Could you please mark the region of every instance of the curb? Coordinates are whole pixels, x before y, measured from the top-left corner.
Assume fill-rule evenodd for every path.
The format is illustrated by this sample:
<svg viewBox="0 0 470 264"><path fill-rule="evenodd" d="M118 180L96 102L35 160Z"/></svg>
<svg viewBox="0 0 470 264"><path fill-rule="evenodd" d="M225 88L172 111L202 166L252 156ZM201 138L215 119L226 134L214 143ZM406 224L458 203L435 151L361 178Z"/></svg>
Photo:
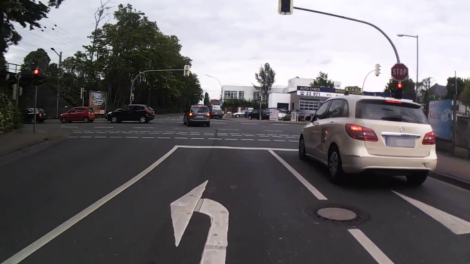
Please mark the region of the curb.
<svg viewBox="0 0 470 264"><path fill-rule="evenodd" d="M49 135L45 134L45 136L40 139L37 140L28 144L23 145L18 147L11 151L4 153L0 153L0 159L8 158L10 156L15 154L27 152L28 150L29 149L45 143L56 143L61 140L65 139L71 133L66 133L58 135Z"/></svg>
<svg viewBox="0 0 470 264"><path fill-rule="evenodd" d="M445 182L452 185L468 190L470 190L470 181L467 181L451 175L436 171L434 171L429 174L429 177L433 178L440 181Z"/></svg>

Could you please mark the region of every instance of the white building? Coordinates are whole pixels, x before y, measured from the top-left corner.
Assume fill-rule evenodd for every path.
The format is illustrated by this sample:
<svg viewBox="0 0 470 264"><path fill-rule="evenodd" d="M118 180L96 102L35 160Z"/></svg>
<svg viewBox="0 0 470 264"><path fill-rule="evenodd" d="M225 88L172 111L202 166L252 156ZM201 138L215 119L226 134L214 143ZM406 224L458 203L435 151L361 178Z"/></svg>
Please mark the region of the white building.
<svg viewBox="0 0 470 264"><path fill-rule="evenodd" d="M273 85L268 95L268 107L273 108L293 110L317 110L320 105L320 102L332 96L331 93L317 92L310 92L302 90L298 87L309 87L314 80L314 79L296 77L289 80L288 82L288 86ZM223 100L230 99L234 99L257 100L260 94L259 91L252 86L239 86L225 85L222 87L223 95ZM341 89L341 82L334 82L335 84L334 89Z"/></svg>

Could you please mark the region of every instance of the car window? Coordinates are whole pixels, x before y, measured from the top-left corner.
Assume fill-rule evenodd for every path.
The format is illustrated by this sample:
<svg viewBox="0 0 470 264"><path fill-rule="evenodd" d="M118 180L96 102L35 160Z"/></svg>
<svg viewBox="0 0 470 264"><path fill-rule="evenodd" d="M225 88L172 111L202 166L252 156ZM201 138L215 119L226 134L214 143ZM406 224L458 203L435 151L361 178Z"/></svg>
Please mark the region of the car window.
<svg viewBox="0 0 470 264"><path fill-rule="evenodd" d="M347 117L349 116L348 109L348 103L346 100L342 99L334 99L336 100L332 100L332 101L325 118L336 118Z"/></svg>
<svg viewBox="0 0 470 264"><path fill-rule="evenodd" d="M331 103L331 101L327 101L316 111L315 116L316 119L324 119L326 118L326 114L329 107Z"/></svg>
<svg viewBox="0 0 470 264"><path fill-rule="evenodd" d="M365 100L361 100L356 103L356 118L374 120L380 120L398 122L403 122L423 124L428 124L428 121L420 106L410 103L400 101L390 100L380 100L369 99Z"/></svg>
<svg viewBox="0 0 470 264"><path fill-rule="evenodd" d="M193 106L192 108L191 106L191 111L195 113L205 113L209 112L209 108L206 106Z"/></svg>
<svg viewBox="0 0 470 264"><path fill-rule="evenodd" d="M85 109L83 108L78 108L77 107L76 112L85 112Z"/></svg>
<svg viewBox="0 0 470 264"><path fill-rule="evenodd" d="M93 109L92 108L88 108L88 110L90 113L94 113Z"/></svg>
<svg viewBox="0 0 470 264"><path fill-rule="evenodd" d="M135 111L139 111L144 110L146 109L142 106L132 106L132 110Z"/></svg>

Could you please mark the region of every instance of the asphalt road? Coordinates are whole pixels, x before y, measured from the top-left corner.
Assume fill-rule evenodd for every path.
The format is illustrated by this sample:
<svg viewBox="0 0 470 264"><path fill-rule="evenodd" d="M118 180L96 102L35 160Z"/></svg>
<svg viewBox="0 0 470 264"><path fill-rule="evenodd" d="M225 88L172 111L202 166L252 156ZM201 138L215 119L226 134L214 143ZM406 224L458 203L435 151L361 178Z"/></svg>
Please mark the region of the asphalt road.
<svg viewBox="0 0 470 264"><path fill-rule="evenodd" d="M402 179L361 177L352 179L345 187L335 186L328 181L324 168L314 162L303 162L298 159L296 149L300 125L246 120L214 121L210 127L184 127L176 117L164 117L149 124L127 123L118 124L104 123L42 124L41 129L59 128L72 130L72 137L44 150L24 157L0 167L0 263L186 263L236 263L406 263L470 263L470 192L433 179L418 188L408 188ZM349 222L329 221L317 216L314 212L325 207L345 208L355 212L359 218Z"/></svg>

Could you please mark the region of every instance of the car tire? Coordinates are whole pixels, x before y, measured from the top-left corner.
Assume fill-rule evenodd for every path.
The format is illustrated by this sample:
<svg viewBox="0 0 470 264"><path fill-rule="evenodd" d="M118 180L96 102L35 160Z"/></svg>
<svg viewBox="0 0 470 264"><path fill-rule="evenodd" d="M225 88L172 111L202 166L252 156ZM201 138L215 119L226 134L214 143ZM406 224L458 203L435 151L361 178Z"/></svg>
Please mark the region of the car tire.
<svg viewBox="0 0 470 264"><path fill-rule="evenodd" d="M304 139L302 136L299 141L299 158L300 160L304 160L304 161L308 160L308 156L306 154L305 144Z"/></svg>
<svg viewBox="0 0 470 264"><path fill-rule="evenodd" d="M144 117L140 117L139 120L140 123L146 123L147 119Z"/></svg>
<svg viewBox="0 0 470 264"><path fill-rule="evenodd" d="M240 116L241 115L236 115L236 118L239 118Z"/></svg>
<svg viewBox="0 0 470 264"><path fill-rule="evenodd" d="M62 123L66 123L67 121L68 120L64 117L60 119L62 120L61 121Z"/></svg>
<svg viewBox="0 0 470 264"><path fill-rule="evenodd" d="M407 184L411 186L419 186L423 184L426 180L428 176L429 172L427 171L418 171L420 172L415 172L410 175L408 175L406 176L407 180Z"/></svg>
<svg viewBox="0 0 470 264"><path fill-rule="evenodd" d="M119 121L120 120L116 117L111 117L111 122L114 123L118 123Z"/></svg>
<svg viewBox="0 0 470 264"><path fill-rule="evenodd" d="M90 121L88 117L84 117L83 120L84 123L88 123Z"/></svg>
<svg viewBox="0 0 470 264"><path fill-rule="evenodd" d="M206 123L206 126L209 127L210 127L210 122Z"/></svg>
<svg viewBox="0 0 470 264"><path fill-rule="evenodd" d="M329 151L328 154L328 168L330 179L334 184L343 184L346 177L346 173L343 170L342 166L342 162L339 150L336 146L332 146Z"/></svg>

